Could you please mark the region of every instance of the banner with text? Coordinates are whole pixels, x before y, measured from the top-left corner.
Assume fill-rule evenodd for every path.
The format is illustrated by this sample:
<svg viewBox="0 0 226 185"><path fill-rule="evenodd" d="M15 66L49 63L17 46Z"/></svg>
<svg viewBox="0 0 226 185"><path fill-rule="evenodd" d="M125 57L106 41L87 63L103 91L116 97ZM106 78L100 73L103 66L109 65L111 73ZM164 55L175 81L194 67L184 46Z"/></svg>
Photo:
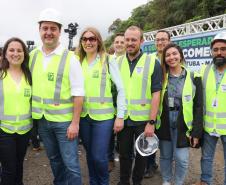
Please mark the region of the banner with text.
<svg viewBox="0 0 226 185"><path fill-rule="evenodd" d="M187 67L191 69L192 71L196 70L195 71L200 69L202 65L206 65L211 63L212 59L211 55L210 44L213 38L219 31L218 29L217 31L205 33L198 34L194 34L187 36L172 38L172 42L176 43L178 45L183 49L183 53L185 58ZM152 42L144 42L141 48L143 52L150 53L156 52L154 41L150 41Z"/></svg>

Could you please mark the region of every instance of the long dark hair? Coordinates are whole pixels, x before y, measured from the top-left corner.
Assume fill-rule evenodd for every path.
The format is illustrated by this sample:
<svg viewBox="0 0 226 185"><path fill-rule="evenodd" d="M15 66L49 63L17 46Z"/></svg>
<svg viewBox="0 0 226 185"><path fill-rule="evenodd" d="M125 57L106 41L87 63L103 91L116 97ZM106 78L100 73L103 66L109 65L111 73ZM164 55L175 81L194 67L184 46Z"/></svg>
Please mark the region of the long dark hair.
<svg viewBox="0 0 226 185"><path fill-rule="evenodd" d="M6 41L6 42L3 48L2 57L2 62L0 68L0 79L4 79L7 74L7 71L9 67L9 62L6 57L6 53L9 45L11 42L19 42L22 46L24 54L24 60L22 64L21 63L21 68L25 76L25 80L31 85L32 85L31 72L30 74L29 65L29 54L25 44L21 39L14 37Z"/></svg>
<svg viewBox="0 0 226 185"><path fill-rule="evenodd" d="M166 56L166 51L171 48L176 48L180 54L181 60L181 64L184 64L185 61L182 49L181 48L181 47L174 43L172 43L168 44L163 50L161 62L162 60L162 62L161 66L162 64L163 77L163 81L167 80L166 79L166 73L168 72L169 68L169 67L165 60Z"/></svg>

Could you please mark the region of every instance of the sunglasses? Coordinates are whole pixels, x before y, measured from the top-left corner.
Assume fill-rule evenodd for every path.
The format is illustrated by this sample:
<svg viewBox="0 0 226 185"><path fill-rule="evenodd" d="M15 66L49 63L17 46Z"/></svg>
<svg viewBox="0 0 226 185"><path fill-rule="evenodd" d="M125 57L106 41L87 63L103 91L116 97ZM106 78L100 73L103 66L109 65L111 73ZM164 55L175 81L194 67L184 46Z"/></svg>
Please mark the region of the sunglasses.
<svg viewBox="0 0 226 185"><path fill-rule="evenodd" d="M97 38L95 37L81 37L81 41L84 42L88 42L86 41L92 42L96 42L97 40Z"/></svg>

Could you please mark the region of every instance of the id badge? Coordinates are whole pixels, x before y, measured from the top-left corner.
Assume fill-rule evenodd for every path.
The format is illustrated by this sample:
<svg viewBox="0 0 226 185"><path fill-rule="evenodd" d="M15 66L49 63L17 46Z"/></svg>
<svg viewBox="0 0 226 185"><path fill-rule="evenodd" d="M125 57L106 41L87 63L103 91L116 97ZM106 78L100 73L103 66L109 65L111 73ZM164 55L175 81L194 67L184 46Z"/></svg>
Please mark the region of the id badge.
<svg viewBox="0 0 226 185"><path fill-rule="evenodd" d="M212 102L212 107L218 107L218 102L217 98L214 98Z"/></svg>
<svg viewBox="0 0 226 185"><path fill-rule="evenodd" d="M222 90L222 92L226 92L226 84L222 84L221 86Z"/></svg>
<svg viewBox="0 0 226 185"><path fill-rule="evenodd" d="M168 97L168 101L169 107L174 107L174 97Z"/></svg>

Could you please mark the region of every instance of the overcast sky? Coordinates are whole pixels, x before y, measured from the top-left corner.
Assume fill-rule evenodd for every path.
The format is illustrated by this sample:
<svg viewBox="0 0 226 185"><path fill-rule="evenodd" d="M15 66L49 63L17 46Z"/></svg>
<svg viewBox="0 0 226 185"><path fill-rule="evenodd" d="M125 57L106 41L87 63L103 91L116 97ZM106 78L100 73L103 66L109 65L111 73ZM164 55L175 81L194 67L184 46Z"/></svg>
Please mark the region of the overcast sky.
<svg viewBox="0 0 226 185"><path fill-rule="evenodd" d="M69 23L73 22L77 22L79 25L78 34L76 37L80 37L80 33L86 26L93 26L100 30L103 37L106 38L108 28L112 23L115 19L119 18L124 20L131 16L131 13L133 9L143 4L147 3L147 0L0 0L0 46L9 38L15 36L22 38L25 41L30 40L34 40L38 45L40 42L38 30L38 26L37 22L40 11L46 8L55 8L61 12L63 16L64 25L63 29L66 28ZM68 35L62 32L61 39L63 44L67 45L68 39ZM74 43L76 43L76 39L74 39Z"/></svg>

